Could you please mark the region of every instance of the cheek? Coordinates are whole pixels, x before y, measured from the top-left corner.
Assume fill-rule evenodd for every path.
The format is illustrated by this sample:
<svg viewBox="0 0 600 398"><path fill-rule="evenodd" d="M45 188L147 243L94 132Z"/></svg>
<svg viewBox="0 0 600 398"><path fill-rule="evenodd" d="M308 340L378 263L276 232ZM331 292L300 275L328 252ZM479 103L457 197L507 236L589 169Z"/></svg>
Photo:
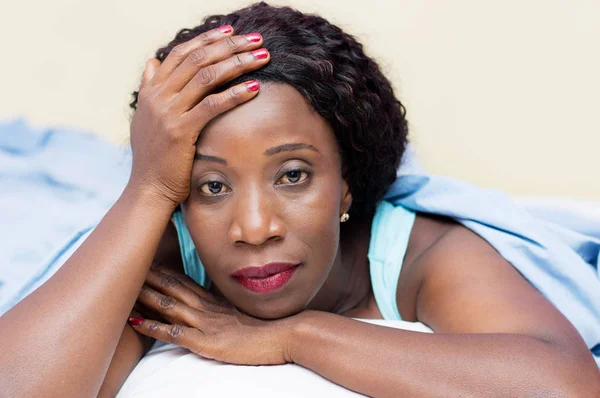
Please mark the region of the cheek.
<svg viewBox="0 0 600 398"><path fill-rule="evenodd" d="M213 206L208 206L192 201L188 201L183 208L183 212L185 221L199 256L203 263L209 273L213 264L219 264L215 260L219 258L228 242L227 237L228 226L230 225L230 220L226 212Z"/></svg>
<svg viewBox="0 0 600 398"><path fill-rule="evenodd" d="M340 207L340 183L331 179L325 180L315 183L312 189L297 202L291 201L287 202L288 209L286 213L288 217L287 226L290 233L309 246L313 255L318 256L321 261L328 256L332 262L337 249L339 234L338 215Z"/></svg>

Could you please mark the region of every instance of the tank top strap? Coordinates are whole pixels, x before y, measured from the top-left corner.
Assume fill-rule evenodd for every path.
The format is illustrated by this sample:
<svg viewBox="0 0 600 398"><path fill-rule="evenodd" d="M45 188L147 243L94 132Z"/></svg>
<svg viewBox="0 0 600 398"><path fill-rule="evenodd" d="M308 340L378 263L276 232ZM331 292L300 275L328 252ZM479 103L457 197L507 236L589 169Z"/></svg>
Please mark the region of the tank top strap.
<svg viewBox="0 0 600 398"><path fill-rule="evenodd" d="M203 265L199 257L188 229L187 228L181 211L179 209L173 213L171 220L175 227L177 232L182 260L185 274L192 278L192 279L205 288L210 288L210 284L211 282L206 273Z"/></svg>
<svg viewBox="0 0 600 398"><path fill-rule="evenodd" d="M401 206L396 206L386 201L380 201L377 206L371 228L371 236L368 253L371 281L374 294L378 307L384 319L389 320L402 320L398 309L396 295L398 282L405 255L407 250L410 235L416 217L415 213Z"/></svg>

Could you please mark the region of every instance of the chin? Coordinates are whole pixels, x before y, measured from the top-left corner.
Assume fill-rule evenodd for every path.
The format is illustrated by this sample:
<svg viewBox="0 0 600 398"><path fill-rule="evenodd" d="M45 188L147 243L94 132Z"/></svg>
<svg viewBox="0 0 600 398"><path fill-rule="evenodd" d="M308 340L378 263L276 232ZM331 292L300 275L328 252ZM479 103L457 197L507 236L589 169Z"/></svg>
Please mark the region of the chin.
<svg viewBox="0 0 600 398"><path fill-rule="evenodd" d="M305 307L296 305L291 302L283 303L279 301L276 303L256 303L256 305L252 305L252 303L246 303L240 306L235 306L240 310L253 317L268 320L272 320L279 319L294 315L303 311Z"/></svg>

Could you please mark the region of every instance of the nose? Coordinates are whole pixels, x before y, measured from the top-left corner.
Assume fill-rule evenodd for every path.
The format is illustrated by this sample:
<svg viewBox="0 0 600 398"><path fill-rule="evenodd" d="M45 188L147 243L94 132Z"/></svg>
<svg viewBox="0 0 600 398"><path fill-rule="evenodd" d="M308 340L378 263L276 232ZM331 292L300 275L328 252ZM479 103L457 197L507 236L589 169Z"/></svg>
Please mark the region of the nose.
<svg viewBox="0 0 600 398"><path fill-rule="evenodd" d="M232 243L244 243L249 245L258 246L268 241L277 240L282 239L285 235L285 226L278 213L278 207L275 198L270 198L268 193L260 192L257 188L237 199L233 213L233 217L229 233Z"/></svg>

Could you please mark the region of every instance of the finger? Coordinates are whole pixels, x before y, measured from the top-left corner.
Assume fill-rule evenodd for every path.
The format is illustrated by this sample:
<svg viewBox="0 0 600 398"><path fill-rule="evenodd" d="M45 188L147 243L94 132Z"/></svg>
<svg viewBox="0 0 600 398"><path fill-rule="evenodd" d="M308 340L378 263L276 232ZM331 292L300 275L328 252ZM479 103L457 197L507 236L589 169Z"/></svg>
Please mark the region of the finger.
<svg viewBox="0 0 600 398"><path fill-rule="evenodd" d="M260 88L259 81L253 80L232 87L220 93L210 95L189 111L184 116L185 118L184 123L191 126L191 130L196 132L196 135L198 135L207 122L218 115L227 111L238 105L248 101L256 96ZM193 138L197 139L197 136Z"/></svg>
<svg viewBox="0 0 600 398"><path fill-rule="evenodd" d="M173 297L189 306L196 308L204 303L201 302L208 300L198 295L195 290L191 289L179 279L179 276L171 275L155 269L150 269L146 276L145 283L165 295Z"/></svg>
<svg viewBox="0 0 600 398"><path fill-rule="evenodd" d="M227 313L227 308L231 307L231 305L226 299L218 297L204 288L191 278L185 274L166 268L164 269L155 269L159 274L162 273L169 277L175 278L180 283L189 289L192 293L192 295L188 292L185 300L181 300L193 308L199 309L206 312L223 313ZM167 278L161 277L161 280L171 284L174 283ZM161 290L161 286L156 288L166 294L170 294L168 292Z"/></svg>
<svg viewBox="0 0 600 398"><path fill-rule="evenodd" d="M269 53L264 47L251 52L247 52L234 55L229 58L215 64L209 65L199 70L196 74L172 100L172 108L182 112L188 111L209 94L216 88L233 79L247 72L258 69L268 63L270 59Z"/></svg>
<svg viewBox="0 0 600 398"><path fill-rule="evenodd" d="M133 310L132 310L128 319L128 322L129 326L133 328L132 319L134 324L135 322L136 324L136 320L138 320L137 322L145 317L148 319L148 317L141 313L135 310L135 305ZM148 338L147 339L143 339L144 351L145 352L149 351L151 348L155 340L156 339ZM152 319L154 318L149 318Z"/></svg>
<svg viewBox="0 0 600 398"><path fill-rule="evenodd" d="M160 314L156 312L149 309L140 302L136 301L133 308L132 312L132 316L140 316L147 319L153 319L158 320L162 322L167 322Z"/></svg>
<svg viewBox="0 0 600 398"><path fill-rule="evenodd" d="M179 281L195 293L201 297L206 299L210 301L214 301L215 296L209 291L199 284L197 282L187 275L167 268L162 268L157 270L160 272L166 274L178 279Z"/></svg>
<svg viewBox="0 0 600 398"><path fill-rule="evenodd" d="M201 33L192 39L178 45L173 48L162 64L151 84L159 84L165 81L178 66L196 49L203 46L209 45L219 40L229 37L233 34L233 29L229 24L218 28Z"/></svg>
<svg viewBox="0 0 600 398"><path fill-rule="evenodd" d="M169 325L153 320L145 319L137 317L132 317L128 321L135 331L143 335L169 343L175 344L188 350L193 351L201 340L204 334L203 332L197 329L188 327L178 324Z"/></svg>
<svg viewBox="0 0 600 398"><path fill-rule="evenodd" d="M135 305L134 307L130 313L130 317L144 317L149 318L143 314L135 308Z"/></svg>
<svg viewBox="0 0 600 398"><path fill-rule="evenodd" d="M152 78L155 74L157 70L160 65L160 61L156 58L152 58L152 59L147 60L144 72L142 77L142 81L140 87L140 89L148 84Z"/></svg>
<svg viewBox="0 0 600 398"><path fill-rule="evenodd" d="M139 302L152 311L154 311L161 315L164 319L173 324L178 323L195 326L199 326L199 311L193 308L171 296L165 295L157 291L146 285L144 285L138 297Z"/></svg>
<svg viewBox="0 0 600 398"><path fill-rule="evenodd" d="M262 35L258 33L251 33L246 35L232 36L216 42L210 45L198 47L192 52L187 57L172 73L165 82L165 89L172 93L177 93L183 89L194 78L199 79L202 81L210 82L212 76L210 70L202 72L203 69L209 66L228 59L240 53L258 49L263 41Z"/></svg>

